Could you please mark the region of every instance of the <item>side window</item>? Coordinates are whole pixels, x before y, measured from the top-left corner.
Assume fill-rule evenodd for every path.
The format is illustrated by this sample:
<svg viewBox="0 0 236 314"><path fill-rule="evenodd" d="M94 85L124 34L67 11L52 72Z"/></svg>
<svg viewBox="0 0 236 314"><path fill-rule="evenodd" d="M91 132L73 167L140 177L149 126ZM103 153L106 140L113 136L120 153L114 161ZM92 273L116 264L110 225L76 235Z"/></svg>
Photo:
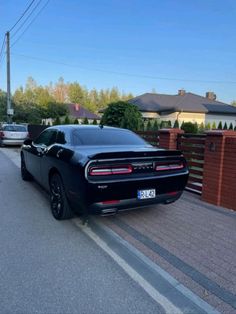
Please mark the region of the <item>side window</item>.
<svg viewBox="0 0 236 314"><path fill-rule="evenodd" d="M57 137L57 138L56 142L60 144L68 144L72 141L70 139L70 135L71 131L68 129L64 129L62 130L58 130Z"/></svg>
<svg viewBox="0 0 236 314"><path fill-rule="evenodd" d="M48 146L51 145L56 142L57 131L52 129L49 130L46 130L40 134L38 138L36 138L35 142L34 140L34 144L39 145L44 145Z"/></svg>

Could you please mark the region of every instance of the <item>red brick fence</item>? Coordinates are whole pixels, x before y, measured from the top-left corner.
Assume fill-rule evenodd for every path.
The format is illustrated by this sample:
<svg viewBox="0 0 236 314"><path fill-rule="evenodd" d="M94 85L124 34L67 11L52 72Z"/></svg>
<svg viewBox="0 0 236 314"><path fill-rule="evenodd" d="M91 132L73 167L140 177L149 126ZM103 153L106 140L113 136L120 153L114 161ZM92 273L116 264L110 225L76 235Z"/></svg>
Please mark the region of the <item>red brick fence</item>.
<svg viewBox="0 0 236 314"><path fill-rule="evenodd" d="M204 201L220 206L226 207L231 209L236 210L236 132L223 130L208 131L205 135L195 135L185 134L181 129L161 129L156 135L159 139L156 146L168 149L180 149L188 161L190 172L189 180L186 188L199 193ZM148 135L144 138L148 141Z"/></svg>

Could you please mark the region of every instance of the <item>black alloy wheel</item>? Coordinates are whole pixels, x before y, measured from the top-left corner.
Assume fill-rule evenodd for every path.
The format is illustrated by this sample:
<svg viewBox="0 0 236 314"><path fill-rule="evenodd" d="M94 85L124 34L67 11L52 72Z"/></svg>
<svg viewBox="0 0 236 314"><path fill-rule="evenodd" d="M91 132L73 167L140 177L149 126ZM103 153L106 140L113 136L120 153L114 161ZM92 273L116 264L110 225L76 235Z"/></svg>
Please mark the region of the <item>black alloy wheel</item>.
<svg viewBox="0 0 236 314"><path fill-rule="evenodd" d="M61 177L58 173L54 173L50 179L50 201L52 214L54 218L58 220L62 220L69 219L73 217L73 213L67 199L64 186Z"/></svg>
<svg viewBox="0 0 236 314"><path fill-rule="evenodd" d="M24 181L30 181L32 180L32 176L31 175L28 171L26 167L25 160L24 161L24 156L22 153L21 158L21 176Z"/></svg>

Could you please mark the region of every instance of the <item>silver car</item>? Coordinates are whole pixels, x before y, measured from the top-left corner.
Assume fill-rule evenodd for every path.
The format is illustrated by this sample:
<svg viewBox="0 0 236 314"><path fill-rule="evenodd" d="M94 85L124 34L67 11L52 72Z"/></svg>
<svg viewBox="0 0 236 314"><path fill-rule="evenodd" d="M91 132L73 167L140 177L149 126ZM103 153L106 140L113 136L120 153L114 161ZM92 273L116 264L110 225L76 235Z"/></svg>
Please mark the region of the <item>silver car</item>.
<svg viewBox="0 0 236 314"><path fill-rule="evenodd" d="M27 139L29 136L28 129L27 131L27 126L18 124L2 124L0 127L0 146L9 145L22 145L25 139Z"/></svg>

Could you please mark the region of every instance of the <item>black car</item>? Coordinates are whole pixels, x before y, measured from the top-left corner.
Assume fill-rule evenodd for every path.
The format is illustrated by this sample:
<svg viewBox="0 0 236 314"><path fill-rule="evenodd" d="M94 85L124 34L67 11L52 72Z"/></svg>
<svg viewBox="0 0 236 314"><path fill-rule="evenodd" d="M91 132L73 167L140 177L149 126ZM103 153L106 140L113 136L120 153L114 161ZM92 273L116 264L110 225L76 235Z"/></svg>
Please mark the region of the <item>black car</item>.
<svg viewBox="0 0 236 314"><path fill-rule="evenodd" d="M188 170L186 162L181 152L155 148L131 131L123 129L104 126L70 125L48 127L34 141L27 139L21 149L21 172L23 180L29 180L33 178L50 192L51 209L53 216L57 219L66 219L72 217L74 212L81 213L97 213L104 214L115 213L120 210L160 203L168 203L176 201L182 194L188 179Z"/></svg>

